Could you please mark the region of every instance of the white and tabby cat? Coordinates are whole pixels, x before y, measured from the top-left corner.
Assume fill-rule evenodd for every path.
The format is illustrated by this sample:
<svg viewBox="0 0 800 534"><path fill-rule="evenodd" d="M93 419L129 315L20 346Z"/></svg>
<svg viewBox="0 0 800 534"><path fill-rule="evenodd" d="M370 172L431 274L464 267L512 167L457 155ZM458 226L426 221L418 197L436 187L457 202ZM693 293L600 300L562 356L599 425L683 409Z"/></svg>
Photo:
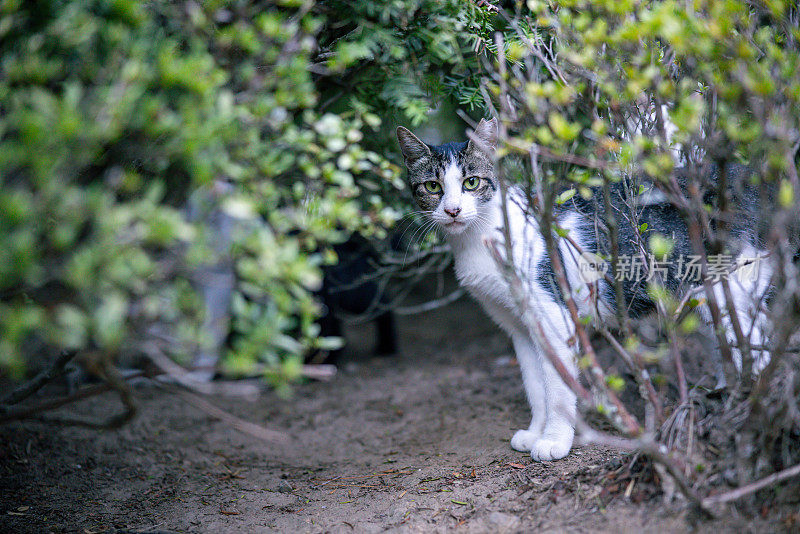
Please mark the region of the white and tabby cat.
<svg viewBox="0 0 800 534"><path fill-rule="evenodd" d="M530 451L533 460L545 461L562 458L568 454L573 442L576 398L546 358L523 320L504 279L484 243L487 238L503 242L501 201L492 159L474 141L428 146L406 129L398 127L397 135L408 170L408 181L417 204L444 234L453 252L457 279L511 337L521 369L525 391L532 410L530 426L514 433L510 444L515 450ZM546 330L549 342L572 375L577 373L575 331L557 286L537 222L527 215L527 203L521 189L510 187L507 205L514 264L525 285L529 307ZM592 292L580 272L578 250L563 238L559 243L559 253L580 313L601 319L612 317L616 305L613 287L603 279L598 280ZM567 230L582 252L608 254L608 241L595 223L603 207L577 196L557 209L553 216L560 227ZM736 309L752 345L764 346L765 315L759 304L769 285L770 274L767 265L763 265L754 279L730 277ZM672 257L692 254L685 225L676 209L664 203L641 206L639 223L648 223L647 231L669 236L676 242ZM647 282L633 278L624 282L626 304L633 315L648 311L654 305L645 292ZM641 255L634 227L620 216L620 255ZM737 253L739 257L752 257L759 252L758 241L751 230L743 227L732 229L741 245ZM495 149L497 123L493 120L478 123L474 135L485 147ZM671 264L661 282L673 291L680 288L675 265ZM769 357L765 352L756 355L756 367L762 367ZM745 168L731 166L727 173L738 176L747 172ZM620 207L624 199L616 189L617 201L613 205ZM724 304L723 291L714 289L719 302ZM708 311L701 309L701 315L708 321Z"/></svg>

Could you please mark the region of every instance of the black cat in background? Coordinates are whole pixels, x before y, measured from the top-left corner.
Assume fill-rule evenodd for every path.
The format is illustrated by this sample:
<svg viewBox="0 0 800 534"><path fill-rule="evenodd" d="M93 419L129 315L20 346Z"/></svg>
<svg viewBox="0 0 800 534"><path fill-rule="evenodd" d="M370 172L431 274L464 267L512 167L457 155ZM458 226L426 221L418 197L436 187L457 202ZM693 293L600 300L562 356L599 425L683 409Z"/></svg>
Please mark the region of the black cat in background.
<svg viewBox="0 0 800 534"><path fill-rule="evenodd" d="M363 236L354 233L347 241L333 247L338 257L338 264L325 267L322 287L318 295L325 308L319 322L321 329L320 335L324 337L334 336L344 338L342 317L347 316L366 316L376 323L377 340L374 350L375 355L391 355L397 352L397 335L394 315L389 308L391 297L381 285L378 274L379 258L377 251ZM329 352L327 355L317 353L309 359L316 362L335 363L342 357L343 347Z"/></svg>

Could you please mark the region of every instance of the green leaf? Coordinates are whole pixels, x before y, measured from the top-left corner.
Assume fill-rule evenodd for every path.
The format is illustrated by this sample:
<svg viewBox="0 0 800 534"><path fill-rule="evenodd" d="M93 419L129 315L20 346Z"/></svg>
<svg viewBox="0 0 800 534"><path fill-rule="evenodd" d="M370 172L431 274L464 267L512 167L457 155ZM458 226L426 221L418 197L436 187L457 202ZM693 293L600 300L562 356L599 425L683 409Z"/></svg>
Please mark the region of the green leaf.
<svg viewBox="0 0 800 534"><path fill-rule="evenodd" d="M565 191L558 195L555 201L557 205L561 205L569 200L575 195L577 191L574 187Z"/></svg>
<svg viewBox="0 0 800 534"><path fill-rule="evenodd" d="M791 208L794 203L794 189L792 183L787 180L782 180L780 184L778 195L779 204L785 209Z"/></svg>
<svg viewBox="0 0 800 534"><path fill-rule="evenodd" d="M675 244L673 240L658 233L652 233L648 242L648 247L656 259L660 260L669 256L674 248Z"/></svg>
<svg viewBox="0 0 800 534"><path fill-rule="evenodd" d="M580 124L574 123L570 123L559 113L554 112L549 115L548 122L552 131L556 136L565 141L572 141L577 137L581 130Z"/></svg>
<svg viewBox="0 0 800 534"><path fill-rule="evenodd" d="M616 375L607 375L606 378L606 383L610 389L618 393L624 389L625 385L625 381L620 376Z"/></svg>

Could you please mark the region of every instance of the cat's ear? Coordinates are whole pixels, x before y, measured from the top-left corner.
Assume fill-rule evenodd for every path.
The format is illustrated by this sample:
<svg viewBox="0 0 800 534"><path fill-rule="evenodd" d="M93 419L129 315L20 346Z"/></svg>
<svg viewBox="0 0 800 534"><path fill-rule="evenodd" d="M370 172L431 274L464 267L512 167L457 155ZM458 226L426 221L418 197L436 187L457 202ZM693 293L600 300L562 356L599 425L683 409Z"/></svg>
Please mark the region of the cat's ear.
<svg viewBox="0 0 800 534"><path fill-rule="evenodd" d="M417 138L412 132L402 126L398 126L396 132L396 133L401 150L406 160L406 164L423 157L430 156L431 152L428 146Z"/></svg>
<svg viewBox="0 0 800 534"><path fill-rule="evenodd" d="M470 149L475 149L484 150L488 149L493 151L496 147L498 134L497 129L497 121L495 117L489 120L481 119L470 137L469 146Z"/></svg>

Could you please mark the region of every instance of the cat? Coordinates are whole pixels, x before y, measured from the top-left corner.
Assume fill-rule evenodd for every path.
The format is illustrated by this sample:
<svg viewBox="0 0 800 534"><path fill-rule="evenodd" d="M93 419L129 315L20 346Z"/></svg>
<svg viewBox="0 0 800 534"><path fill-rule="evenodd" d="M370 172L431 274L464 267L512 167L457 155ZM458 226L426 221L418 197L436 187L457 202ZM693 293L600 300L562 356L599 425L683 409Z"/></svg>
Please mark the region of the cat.
<svg viewBox="0 0 800 534"><path fill-rule="evenodd" d="M325 310L318 322L320 329L320 336L344 338L342 315L368 315L376 327L376 344L372 353L377 356L389 356L396 355L398 351L397 331L395 318L391 309L392 295L376 279L380 259L378 251L360 234L354 233L348 240L333 247L338 259L337 263L323 268L323 283L318 295L324 305ZM335 364L340 363L344 348L338 348L330 351L322 360L323 363ZM317 362L319 355L315 355L309 360Z"/></svg>
<svg viewBox="0 0 800 534"><path fill-rule="evenodd" d="M562 380L523 319L507 283L486 245L487 240L503 243L503 217L499 182L494 171L492 152L497 145L497 122L481 119L469 141L432 146L424 143L405 127L398 127L396 133L408 172L408 183L421 212L441 230L453 253L455 274L460 284L480 303L489 316L510 336L521 369L524 388L532 413L530 427L516 431L511 440L512 449L528 452L535 461L557 460L566 456L573 445L577 397ZM529 215L528 202L522 188L509 185L507 207L509 230L514 267L523 281L529 308L546 331L546 338L570 374L577 376L575 329L558 288L538 223ZM615 286L600 274L585 271L587 253L610 257L608 239L595 222L603 217L603 202L575 195L554 210L553 219L572 239L559 239L557 249L580 314L602 322L615 316ZM675 241L670 260L693 255L686 226L677 209L661 200L640 206L637 226L621 214L626 196L623 187L614 187L612 197L619 223L619 257L642 258L637 235L659 233ZM765 346L766 316L756 298L768 292L771 271L764 261L755 276L729 277L735 307L752 346ZM633 276L623 280L625 303L632 315L645 313L655 306L646 291L647 282ZM740 246L735 259L757 258L762 252L758 237L742 223L731 230ZM682 263L670 261L659 272L661 283L671 290L679 289ZM770 356L765 350L755 353L755 367L762 368ZM733 179L747 173L746 169L732 165L725 170ZM718 283L712 287L722 307L726 301ZM700 316L708 323L711 319L708 308L700 305ZM724 319L729 341L735 341L729 318ZM740 365L741 354L734 354Z"/></svg>

